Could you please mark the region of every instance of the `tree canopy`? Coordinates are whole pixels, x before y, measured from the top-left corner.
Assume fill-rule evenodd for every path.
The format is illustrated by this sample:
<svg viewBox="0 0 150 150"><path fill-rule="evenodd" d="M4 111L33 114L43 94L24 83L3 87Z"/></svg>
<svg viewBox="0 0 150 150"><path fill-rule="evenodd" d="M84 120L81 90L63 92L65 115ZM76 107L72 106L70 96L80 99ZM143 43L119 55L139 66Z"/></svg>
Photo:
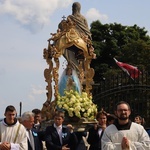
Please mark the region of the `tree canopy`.
<svg viewBox="0 0 150 150"><path fill-rule="evenodd" d="M94 82L99 82L99 80L104 78L109 71L113 74L118 71L120 70L116 65L114 60L113 59L114 57L119 61L127 63L136 66L140 69L148 71L150 71L149 59L150 57L150 37L148 34L148 32L144 27L142 28L136 25L130 26L126 26L119 24L115 23L107 24L103 24L99 21L96 21L91 24L91 29L93 45L95 49L95 51L97 55L97 59L93 60L91 64L91 65L95 70Z"/></svg>

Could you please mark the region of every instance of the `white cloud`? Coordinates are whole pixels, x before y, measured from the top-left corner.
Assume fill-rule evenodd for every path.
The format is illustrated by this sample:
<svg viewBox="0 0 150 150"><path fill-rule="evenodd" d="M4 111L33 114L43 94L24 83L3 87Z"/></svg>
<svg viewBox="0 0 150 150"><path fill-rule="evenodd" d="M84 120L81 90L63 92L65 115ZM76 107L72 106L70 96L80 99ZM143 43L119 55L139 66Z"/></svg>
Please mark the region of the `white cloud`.
<svg viewBox="0 0 150 150"><path fill-rule="evenodd" d="M54 12L56 10L59 8L63 8L68 6L71 2L72 4L72 0L65 0L65 2L61 0L4 0L0 2L0 14L4 14L8 15L16 20L22 25L26 28L30 28L33 32L35 32L49 22L49 19L50 17Z"/></svg>
<svg viewBox="0 0 150 150"><path fill-rule="evenodd" d="M34 102L41 99L39 99L40 97L41 96L46 93L45 87L44 89L43 87L39 85L40 86L35 85L31 85L31 87L28 97L31 102Z"/></svg>
<svg viewBox="0 0 150 150"><path fill-rule="evenodd" d="M107 22L108 20L108 16L106 14L102 14L99 12L100 11L94 8L92 8L88 10L85 16L86 16L86 17L90 22L94 21L99 20L102 22Z"/></svg>
<svg viewBox="0 0 150 150"><path fill-rule="evenodd" d="M46 92L46 91L45 89L44 91L42 86L38 86L32 85L31 93L34 95L40 95Z"/></svg>

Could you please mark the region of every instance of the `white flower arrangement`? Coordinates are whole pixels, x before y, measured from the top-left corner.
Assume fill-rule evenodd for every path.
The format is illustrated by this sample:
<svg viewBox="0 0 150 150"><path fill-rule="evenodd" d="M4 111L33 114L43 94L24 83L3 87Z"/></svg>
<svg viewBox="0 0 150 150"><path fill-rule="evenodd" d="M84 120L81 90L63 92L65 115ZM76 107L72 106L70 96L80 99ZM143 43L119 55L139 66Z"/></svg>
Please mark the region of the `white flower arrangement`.
<svg viewBox="0 0 150 150"><path fill-rule="evenodd" d="M87 93L86 92L82 92L80 95L77 91L69 90L71 91L67 91L63 92L66 94L63 96L58 96L57 103L57 107L66 111L67 111L68 115L71 117L75 116L79 118L85 118L89 120L93 120L95 119L95 115L97 112L97 105L92 102L92 96L88 97Z"/></svg>

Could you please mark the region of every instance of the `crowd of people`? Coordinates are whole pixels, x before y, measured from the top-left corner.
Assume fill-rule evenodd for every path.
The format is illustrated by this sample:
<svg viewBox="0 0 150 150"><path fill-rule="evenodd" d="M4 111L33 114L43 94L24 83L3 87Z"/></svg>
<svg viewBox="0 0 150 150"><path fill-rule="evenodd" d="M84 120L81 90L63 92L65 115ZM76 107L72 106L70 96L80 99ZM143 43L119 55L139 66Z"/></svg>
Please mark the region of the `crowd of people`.
<svg viewBox="0 0 150 150"><path fill-rule="evenodd" d="M138 114L132 122L129 118L131 113L130 105L127 102L121 101L116 104L116 105L114 114L109 114L102 110L97 113L96 117L97 123L95 124L91 124L91 126L88 130L80 132L74 131L72 124L65 125L63 124L65 120L65 115L63 111L59 110L55 112L54 118L54 122L50 125L48 125L44 131L41 127L41 112L38 108L31 111L24 112L19 120L16 116L17 113L15 107L11 105L7 106L4 113L5 117L0 123L0 150L61 150L111 150L150 150L150 138L148 134L149 132L144 129L144 119L140 116Z"/></svg>

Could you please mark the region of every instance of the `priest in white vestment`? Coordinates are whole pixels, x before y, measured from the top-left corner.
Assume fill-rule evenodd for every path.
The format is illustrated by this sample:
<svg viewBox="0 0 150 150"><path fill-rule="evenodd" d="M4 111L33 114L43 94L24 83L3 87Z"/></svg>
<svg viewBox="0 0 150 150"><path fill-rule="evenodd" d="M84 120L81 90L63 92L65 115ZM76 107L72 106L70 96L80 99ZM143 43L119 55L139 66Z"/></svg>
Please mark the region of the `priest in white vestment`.
<svg viewBox="0 0 150 150"><path fill-rule="evenodd" d="M111 125L106 128L102 137L101 142L101 146L102 150L150 150L150 139L145 129L140 125L130 121L129 118L131 112L129 104L127 102L121 101L116 106L116 108L115 113L118 119Z"/></svg>
<svg viewBox="0 0 150 150"><path fill-rule="evenodd" d="M0 150L27 150L27 140L26 131L23 125L19 123L19 122L16 118L16 111L15 107L10 105L11 106L7 106L5 110L5 117L0 123Z"/></svg>

